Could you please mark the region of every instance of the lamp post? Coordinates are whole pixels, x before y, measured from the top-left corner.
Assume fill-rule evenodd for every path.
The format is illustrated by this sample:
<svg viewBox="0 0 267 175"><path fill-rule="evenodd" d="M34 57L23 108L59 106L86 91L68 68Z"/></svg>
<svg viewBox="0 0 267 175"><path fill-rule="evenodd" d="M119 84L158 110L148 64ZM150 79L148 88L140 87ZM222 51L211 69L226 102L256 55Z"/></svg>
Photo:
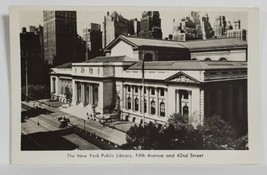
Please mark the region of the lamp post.
<svg viewBox="0 0 267 175"><path fill-rule="evenodd" d="M84 118L84 131L86 131L85 126L85 124L86 120Z"/></svg>

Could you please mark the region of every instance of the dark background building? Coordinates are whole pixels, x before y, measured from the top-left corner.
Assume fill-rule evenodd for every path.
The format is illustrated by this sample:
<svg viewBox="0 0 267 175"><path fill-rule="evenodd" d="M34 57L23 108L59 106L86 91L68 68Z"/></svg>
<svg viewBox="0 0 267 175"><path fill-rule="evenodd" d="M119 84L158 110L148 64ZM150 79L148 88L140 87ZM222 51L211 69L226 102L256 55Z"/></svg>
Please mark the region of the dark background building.
<svg viewBox="0 0 267 175"><path fill-rule="evenodd" d="M225 16L219 16L215 19L214 28L214 36L218 38L225 37L226 33L225 34L226 24Z"/></svg>
<svg viewBox="0 0 267 175"><path fill-rule="evenodd" d="M128 35L136 37L138 37L140 32L140 21L137 20L137 18L133 19L130 19L128 23Z"/></svg>
<svg viewBox="0 0 267 175"><path fill-rule="evenodd" d="M26 82L26 75L28 84L48 84L49 80L48 72L49 68L49 66L48 65L44 63L43 42L43 27L41 26L36 27L32 26L30 26L30 30L28 32L25 26L22 28L22 32L20 33L20 37L21 59L21 87L25 86Z"/></svg>
<svg viewBox="0 0 267 175"><path fill-rule="evenodd" d="M174 18L173 23L173 40L179 41L183 41L201 39L208 39L213 37L214 33L210 23L209 20L208 14L207 14L201 18L200 17L199 12L195 11L191 11L190 15L181 19L181 21L176 21Z"/></svg>
<svg viewBox="0 0 267 175"><path fill-rule="evenodd" d="M105 47L112 41L120 35L124 35L127 36L128 34L128 20L123 17L123 16L119 14L115 11L110 15L108 11L107 14L107 16L104 16L103 28L104 30L104 39L103 44L104 42L104 47Z"/></svg>
<svg viewBox="0 0 267 175"><path fill-rule="evenodd" d="M140 37L145 38L151 38L158 39L162 39L161 21L160 15L158 11L145 11L142 13L142 17L140 21Z"/></svg>
<svg viewBox="0 0 267 175"><path fill-rule="evenodd" d="M90 23L89 28L85 28L83 31L83 39L85 40L86 44L86 60L91 59L97 56L99 56L103 54L102 43L102 36L101 25L99 24L94 23Z"/></svg>
<svg viewBox="0 0 267 175"><path fill-rule="evenodd" d="M204 39L208 39L213 37L214 36L214 32L212 27L209 21L209 17L207 13L206 12L205 16L202 17L202 26L201 24L202 28L202 38Z"/></svg>
<svg viewBox="0 0 267 175"><path fill-rule="evenodd" d="M44 31L43 29L44 37L44 58L47 63L56 66L68 62L80 62L85 60L85 43L77 34L77 20L76 11L43 11L43 17Z"/></svg>

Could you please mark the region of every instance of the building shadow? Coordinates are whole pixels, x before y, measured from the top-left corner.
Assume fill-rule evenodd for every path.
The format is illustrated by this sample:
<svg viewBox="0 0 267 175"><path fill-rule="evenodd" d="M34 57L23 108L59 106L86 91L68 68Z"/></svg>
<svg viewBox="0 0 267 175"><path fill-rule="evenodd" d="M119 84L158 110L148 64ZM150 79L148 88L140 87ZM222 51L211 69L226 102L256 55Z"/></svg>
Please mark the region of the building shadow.
<svg viewBox="0 0 267 175"><path fill-rule="evenodd" d="M73 150L78 148L78 146L69 141L65 139L55 132L49 131L51 132L42 132L25 135L22 135L21 138L21 150L33 150L31 151L38 150Z"/></svg>
<svg viewBox="0 0 267 175"><path fill-rule="evenodd" d="M38 116L42 114L50 114L54 112L51 111L46 109L40 108L36 107L38 108L32 108L28 110L24 111L21 112L21 121L22 123L26 121L25 120L29 118L33 118Z"/></svg>

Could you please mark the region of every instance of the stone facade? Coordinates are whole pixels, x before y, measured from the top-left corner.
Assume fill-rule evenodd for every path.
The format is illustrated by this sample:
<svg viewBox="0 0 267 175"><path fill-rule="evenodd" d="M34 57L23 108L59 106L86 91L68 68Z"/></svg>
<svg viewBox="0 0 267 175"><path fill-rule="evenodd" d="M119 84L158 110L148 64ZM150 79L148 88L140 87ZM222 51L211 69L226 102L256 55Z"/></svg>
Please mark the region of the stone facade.
<svg viewBox="0 0 267 175"><path fill-rule="evenodd" d="M73 63L71 67L67 68L54 68L51 74L51 91L60 100L64 98L64 88L70 86L72 90L72 108L77 108L84 113L77 117L84 118L90 116L94 116L99 119L107 118L113 113L118 96L121 113L120 118L138 123L143 123L143 112L145 117L145 122L155 122L165 124L172 113L179 113L189 117L189 121L195 125L202 124L205 117L208 117L214 114L220 115L227 120L234 121L246 118L247 113L246 108L247 101L246 78L247 70L244 63L233 62L227 66L220 62L215 63L210 67L210 63L189 61L149 62L145 64L145 68L144 99L143 96L142 72L140 62L130 62L125 59L117 61L112 58L105 58L114 60L110 62L97 62L97 58L91 61L83 63Z"/></svg>

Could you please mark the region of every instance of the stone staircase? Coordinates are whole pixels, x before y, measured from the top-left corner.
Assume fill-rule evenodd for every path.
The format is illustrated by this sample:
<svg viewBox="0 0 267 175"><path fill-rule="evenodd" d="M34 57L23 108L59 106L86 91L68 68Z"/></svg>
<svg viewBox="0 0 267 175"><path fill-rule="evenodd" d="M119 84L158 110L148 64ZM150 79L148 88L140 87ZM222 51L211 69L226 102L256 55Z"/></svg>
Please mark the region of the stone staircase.
<svg viewBox="0 0 267 175"><path fill-rule="evenodd" d="M80 103L81 104L71 106L67 108L61 108L61 111L69 114L72 115L77 116L75 117L81 118L86 120L88 117L87 112L90 116L90 114L94 114L93 113L92 109L87 105L85 107L84 104Z"/></svg>

